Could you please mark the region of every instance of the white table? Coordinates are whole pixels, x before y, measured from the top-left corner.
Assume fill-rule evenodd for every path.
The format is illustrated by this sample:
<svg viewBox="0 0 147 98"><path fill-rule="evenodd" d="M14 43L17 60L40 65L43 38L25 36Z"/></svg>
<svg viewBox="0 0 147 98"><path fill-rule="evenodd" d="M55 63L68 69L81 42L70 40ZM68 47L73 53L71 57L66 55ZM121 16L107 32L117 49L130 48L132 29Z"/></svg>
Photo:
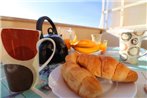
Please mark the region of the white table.
<svg viewBox="0 0 147 98"><path fill-rule="evenodd" d="M136 98L147 98L147 93L145 93L143 88L144 88L145 81L147 84L147 80L145 80L145 79L141 72L143 71L138 71L138 75L139 77L136 83L135 83L137 86L137 93L135 97ZM47 96L42 94L38 92L35 92L41 95L42 97L47 98L47 97L50 98L58 98L51 90L50 92ZM147 72L144 71L144 72L147 78ZM123 91L122 90L122 92L123 92ZM122 97L123 97L123 96L122 95Z"/></svg>
<svg viewBox="0 0 147 98"><path fill-rule="evenodd" d="M140 69L140 70L135 67L136 68L132 68L138 72L138 79L136 83L135 83L137 86L137 92L135 98L147 98L147 93L145 93L143 87L144 89L144 84L147 83L147 80L146 81L145 76L147 78L147 71L146 69L142 70L144 69ZM40 98L40 97L47 98L59 98L51 91L49 91L47 95L36 89L32 88L32 90L27 91L27 93L24 92L23 96L20 95L15 97L16 98L21 98L19 97L24 98L33 98L31 97ZM116 59L118 56L118 52L117 48L109 48L108 53L108 55L115 54ZM1 76L0 79L1 83L3 79L6 79L5 76ZM144 73L145 77L143 75L142 72ZM6 97L7 95L9 93L6 93ZM2 66L0 67L1 69L2 67ZM3 73L2 71L1 73ZM36 92L36 96L35 94ZM146 57L147 59L147 56ZM146 66L147 68L147 65ZM3 91L2 92L3 94Z"/></svg>

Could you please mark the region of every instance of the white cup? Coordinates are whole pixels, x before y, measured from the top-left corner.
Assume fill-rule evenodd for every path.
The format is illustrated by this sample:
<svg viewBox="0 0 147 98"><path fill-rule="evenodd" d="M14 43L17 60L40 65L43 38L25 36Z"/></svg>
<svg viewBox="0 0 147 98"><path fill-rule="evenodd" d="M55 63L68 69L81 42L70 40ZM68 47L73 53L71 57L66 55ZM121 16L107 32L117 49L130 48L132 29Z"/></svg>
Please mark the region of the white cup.
<svg viewBox="0 0 147 98"><path fill-rule="evenodd" d="M2 64L4 65L4 69L6 74L6 76L10 90L14 92L18 92L27 90L35 86L39 79L39 73L50 61L55 53L56 46L54 41L50 38L46 38L39 40L40 38L40 32L36 30L17 29L13 28L2 28L4 29L0 30L1 44L1 51L2 51L1 55ZM51 55L47 61L40 67L39 66L39 47L42 42L44 42L45 41L50 41L53 45L53 51Z"/></svg>
<svg viewBox="0 0 147 98"><path fill-rule="evenodd" d="M147 36L145 36L144 35L146 31L140 31L128 30L124 30L126 31L122 31L119 38L119 50L120 48L119 52L120 56L120 60L123 60L121 61L126 62L132 64L137 64L138 62L138 58L144 55L145 54L147 53L143 53L143 55L139 55L140 53L141 44L143 39L146 37L147 37Z"/></svg>

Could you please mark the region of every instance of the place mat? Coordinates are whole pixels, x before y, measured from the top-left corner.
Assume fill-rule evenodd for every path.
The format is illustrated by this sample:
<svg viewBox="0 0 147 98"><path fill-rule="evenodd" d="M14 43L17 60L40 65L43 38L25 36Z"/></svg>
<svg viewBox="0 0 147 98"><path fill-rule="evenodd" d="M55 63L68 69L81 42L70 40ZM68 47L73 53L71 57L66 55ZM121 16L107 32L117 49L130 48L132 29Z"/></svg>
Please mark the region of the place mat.
<svg viewBox="0 0 147 98"><path fill-rule="evenodd" d="M35 87L37 89L43 93L43 94L48 95L50 93L51 89L48 84L48 78L50 74L57 66L62 65L58 63L59 64L53 64L47 65L39 74L39 78L40 76L39 81Z"/></svg>

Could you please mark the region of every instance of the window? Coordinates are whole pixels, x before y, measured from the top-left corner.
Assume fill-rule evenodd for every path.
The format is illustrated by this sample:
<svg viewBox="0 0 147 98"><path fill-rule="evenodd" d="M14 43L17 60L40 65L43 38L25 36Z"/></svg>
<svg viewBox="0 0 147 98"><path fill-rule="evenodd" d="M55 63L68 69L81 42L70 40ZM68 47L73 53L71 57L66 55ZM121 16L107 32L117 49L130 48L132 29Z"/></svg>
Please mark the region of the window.
<svg viewBox="0 0 147 98"><path fill-rule="evenodd" d="M0 7L0 15L3 16L9 16L23 18L34 19L38 20L37 19L42 16L47 16L51 18L54 22L72 24L86 26L94 27L98 27L99 25L100 20L101 16L101 4L102 6L101 0L72 0L74 1L66 0L3 0Z"/></svg>
<svg viewBox="0 0 147 98"><path fill-rule="evenodd" d="M115 0L105 0L103 1L107 1L105 5L105 6L110 5L107 9L103 10L108 13L104 13L104 16L109 16L105 18L109 19L107 20L109 21L104 21L105 27L106 28L122 28L139 29L147 29L147 1L145 0L121 0L119 1Z"/></svg>

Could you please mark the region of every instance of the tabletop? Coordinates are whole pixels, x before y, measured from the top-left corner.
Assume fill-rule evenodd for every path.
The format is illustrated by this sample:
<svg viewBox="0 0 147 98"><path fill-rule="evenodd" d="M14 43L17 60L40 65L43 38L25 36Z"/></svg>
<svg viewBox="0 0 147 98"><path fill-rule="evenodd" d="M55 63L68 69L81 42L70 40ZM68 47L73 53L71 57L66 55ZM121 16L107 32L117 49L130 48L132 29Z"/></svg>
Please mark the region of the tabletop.
<svg viewBox="0 0 147 98"><path fill-rule="evenodd" d="M1 72L0 79L0 98L47 98L45 97L52 98L58 98L52 91L48 86L47 84L48 82L48 77L49 75L52 71L53 70L58 66L62 64L52 64L47 67L46 68L46 69L42 71L41 73L40 71L40 80L36 86L35 87L28 90L20 93L12 92L10 91L8 86L6 77L5 76L4 68L2 67L4 67L1 63L0 68L0 74ZM144 84L147 83L147 56L145 56L141 58L140 58L139 62L140 61L139 65L134 66L130 65L127 66L136 71L137 71L138 75L139 76L137 81L135 83L137 86L137 92L135 98L147 98L147 93L145 93L143 87L144 89ZM112 56L117 59L119 58L118 51L118 47L109 47L107 52L109 52L106 54L116 54L114 55ZM141 49L141 51L146 51L145 49ZM143 61L145 63L140 63ZM45 70L48 70L47 73Z"/></svg>

